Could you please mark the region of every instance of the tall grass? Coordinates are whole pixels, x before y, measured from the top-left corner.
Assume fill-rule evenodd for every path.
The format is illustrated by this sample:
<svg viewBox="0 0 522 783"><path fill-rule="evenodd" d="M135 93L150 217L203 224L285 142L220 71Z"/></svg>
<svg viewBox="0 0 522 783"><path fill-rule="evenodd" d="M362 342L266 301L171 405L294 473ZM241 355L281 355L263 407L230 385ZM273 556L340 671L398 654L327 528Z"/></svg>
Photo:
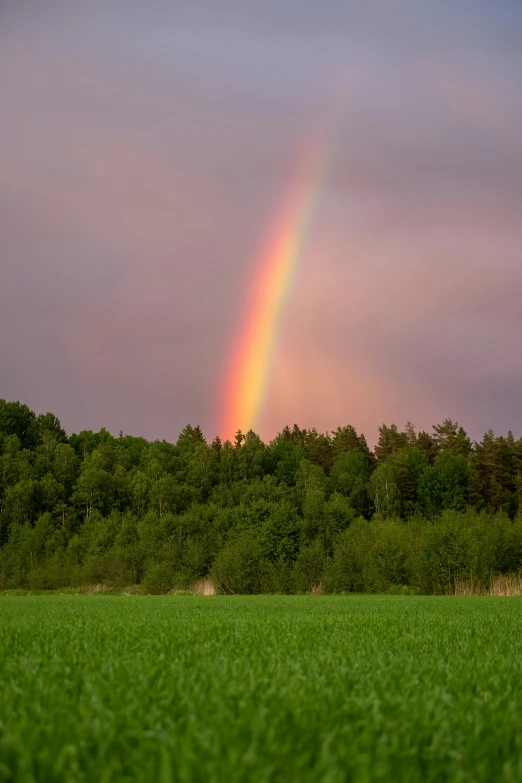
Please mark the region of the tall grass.
<svg viewBox="0 0 522 783"><path fill-rule="evenodd" d="M416 783L522 781L522 602L518 599L394 596L114 596L102 592L88 596L54 596L0 598L0 780L21 782L92 783L100 781L159 781L163 783L242 783L247 780L271 783L369 783Z"/></svg>
<svg viewBox="0 0 522 783"><path fill-rule="evenodd" d="M456 579L454 585L453 594L459 596L468 596L485 595L506 597L511 596L522 596L522 576L511 574L492 577L488 587L483 583L475 581L471 579Z"/></svg>

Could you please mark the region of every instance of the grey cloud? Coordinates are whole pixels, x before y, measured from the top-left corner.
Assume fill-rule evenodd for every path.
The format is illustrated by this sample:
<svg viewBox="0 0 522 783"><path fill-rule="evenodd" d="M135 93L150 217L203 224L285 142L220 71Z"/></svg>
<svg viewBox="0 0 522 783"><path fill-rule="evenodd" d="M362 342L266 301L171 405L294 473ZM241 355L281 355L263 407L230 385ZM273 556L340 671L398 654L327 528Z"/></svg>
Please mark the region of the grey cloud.
<svg viewBox="0 0 522 783"><path fill-rule="evenodd" d="M103 425L153 437L174 437L189 419L214 435L219 392L244 298L270 224L290 186L305 136L322 135L335 151L333 166L285 317L261 432L266 438L294 417L323 429L350 420L373 436L379 422L412 418L425 427L445 415L456 415L478 435L488 426L521 428L517 397L522 385L517 353L522 331L517 305L521 290L522 101L518 91L522 59L514 43L522 26L522 12L515 3L449 2L258 2L183 0L178 3L62 3L17 3L4 7L0 81L6 114L0 133L0 230L2 237L0 304L0 396L22 398L38 410L53 409L69 430Z"/></svg>

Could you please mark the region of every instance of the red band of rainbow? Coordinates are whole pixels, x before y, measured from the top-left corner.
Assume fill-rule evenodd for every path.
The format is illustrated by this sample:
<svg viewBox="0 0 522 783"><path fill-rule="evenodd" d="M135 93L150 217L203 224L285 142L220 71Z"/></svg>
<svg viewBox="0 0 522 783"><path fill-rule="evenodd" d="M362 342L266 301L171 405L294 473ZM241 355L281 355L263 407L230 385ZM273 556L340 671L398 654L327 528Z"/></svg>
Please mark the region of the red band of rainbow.
<svg viewBox="0 0 522 783"><path fill-rule="evenodd" d="M238 329L238 335L232 349L221 408L219 433L230 439L239 428L245 433L258 427L263 405L265 401L286 304L297 271L309 238L316 210L321 196L331 154L331 145L324 145L307 156L306 164L301 166L285 206L281 211L270 234L269 239L255 267L243 314Z"/></svg>

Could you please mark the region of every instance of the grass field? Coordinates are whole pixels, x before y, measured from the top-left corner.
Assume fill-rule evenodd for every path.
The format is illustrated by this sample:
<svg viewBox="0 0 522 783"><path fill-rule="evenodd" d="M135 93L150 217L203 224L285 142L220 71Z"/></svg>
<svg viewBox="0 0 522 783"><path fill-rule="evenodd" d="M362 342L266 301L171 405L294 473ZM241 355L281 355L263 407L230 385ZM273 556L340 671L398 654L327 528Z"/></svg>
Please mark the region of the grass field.
<svg viewBox="0 0 522 783"><path fill-rule="evenodd" d="M212 597L182 596L138 597L94 596L0 597L0 781L105 781L114 780L227 782L242 781L467 781L522 781L522 598L338 597Z"/></svg>

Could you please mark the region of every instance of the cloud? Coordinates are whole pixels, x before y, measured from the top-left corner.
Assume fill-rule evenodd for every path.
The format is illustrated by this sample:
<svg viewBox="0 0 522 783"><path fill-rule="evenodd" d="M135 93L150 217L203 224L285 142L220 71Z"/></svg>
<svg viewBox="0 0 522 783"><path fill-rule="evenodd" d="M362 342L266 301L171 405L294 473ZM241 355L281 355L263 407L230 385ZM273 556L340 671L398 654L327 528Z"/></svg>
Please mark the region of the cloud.
<svg viewBox="0 0 522 783"><path fill-rule="evenodd" d="M253 268L285 192L305 137L330 132L334 162L321 207L285 317L262 421L262 435L269 438L287 422L326 429L351 421L373 440L378 423L409 418L424 428L447 415L458 417L477 436L488 427L522 429L517 407L522 377L517 365L522 326L518 303L521 291L522 100L518 90L522 60L515 44L522 18L518 4L380 2L241 2L89 3L10 4L4 10L0 71L5 114L0 137L0 229L2 241L0 304L2 394L57 413L68 430L106 426L152 437L175 437L188 420L214 435L222 378Z"/></svg>

